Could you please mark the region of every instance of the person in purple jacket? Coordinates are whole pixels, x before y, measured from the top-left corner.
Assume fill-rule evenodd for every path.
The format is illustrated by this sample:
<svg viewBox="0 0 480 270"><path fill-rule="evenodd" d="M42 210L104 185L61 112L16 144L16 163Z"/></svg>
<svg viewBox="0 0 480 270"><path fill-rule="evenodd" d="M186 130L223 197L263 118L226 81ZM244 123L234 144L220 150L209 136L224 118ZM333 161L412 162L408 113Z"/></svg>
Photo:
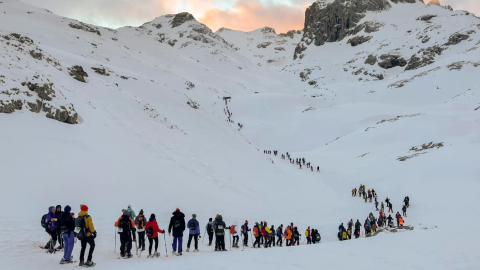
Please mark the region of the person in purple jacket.
<svg viewBox="0 0 480 270"><path fill-rule="evenodd" d="M200 230L199 223L196 219L196 214L193 214L192 217L187 224L187 228L189 228L189 237L187 245L187 250L185 251L189 252L192 238L194 239L195 243L195 250L193 251L199 251L198 248L198 238L201 237L200 234Z"/></svg>
<svg viewBox="0 0 480 270"><path fill-rule="evenodd" d="M57 221L55 213L55 207L51 206L50 205L48 213L45 219L45 231L49 234L51 238L47 244L45 245L45 249L49 249L53 250L55 247L57 239L57 233L56 229L57 225Z"/></svg>

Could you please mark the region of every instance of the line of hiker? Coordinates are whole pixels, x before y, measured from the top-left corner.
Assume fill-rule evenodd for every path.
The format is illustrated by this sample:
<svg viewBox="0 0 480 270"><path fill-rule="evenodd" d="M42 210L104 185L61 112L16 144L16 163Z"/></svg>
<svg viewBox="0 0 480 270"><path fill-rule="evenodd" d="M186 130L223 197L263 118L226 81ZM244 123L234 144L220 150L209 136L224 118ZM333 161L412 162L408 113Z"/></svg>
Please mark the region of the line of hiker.
<svg viewBox="0 0 480 270"><path fill-rule="evenodd" d="M47 252L52 253L63 250L64 254L59 264L70 264L74 263L72 254L75 243L75 238L79 239L81 246L79 266L91 267L95 265L92 259L93 252L95 248L95 240L97 233L93 225L92 217L88 213L88 207L85 205L80 205L80 211L77 218L76 218L69 205L65 206L64 211L62 211L61 206L57 205L56 207L49 207L48 213L42 216L41 223L42 226L49 235L50 239L45 246L40 246L40 248L48 250ZM90 246L86 263L84 257L87 244ZM59 246L55 247L57 241L58 240Z"/></svg>
<svg viewBox="0 0 480 270"><path fill-rule="evenodd" d="M314 170L314 166L312 166L310 162L306 162L305 158L292 158L288 152L285 154L281 154L281 158L285 160L287 157L289 160L290 164L294 164L298 166L301 170L303 165L304 168L305 167L313 172ZM270 154L273 152L271 151L269 150L264 150L264 154ZM278 151L276 150L273 151L274 154L276 156L278 155ZM318 172L320 172L320 168L318 165L316 168L317 173Z"/></svg>

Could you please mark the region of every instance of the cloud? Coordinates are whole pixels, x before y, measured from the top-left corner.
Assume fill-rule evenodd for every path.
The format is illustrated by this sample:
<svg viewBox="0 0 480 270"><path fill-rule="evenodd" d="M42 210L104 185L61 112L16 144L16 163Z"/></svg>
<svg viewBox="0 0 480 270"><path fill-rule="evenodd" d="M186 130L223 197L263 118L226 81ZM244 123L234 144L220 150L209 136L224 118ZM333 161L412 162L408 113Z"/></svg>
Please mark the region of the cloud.
<svg viewBox="0 0 480 270"><path fill-rule="evenodd" d="M24 2L37 6L45 8L59 15L76 19L87 23L115 28L129 25L136 26L152 20L157 17L165 14L176 13L179 6L179 1L175 0L84 0L79 1L67 0L21 0Z"/></svg>
<svg viewBox="0 0 480 270"><path fill-rule="evenodd" d="M216 8L211 8L204 11L202 15L198 18L200 22L204 23L214 30L223 27L245 31L251 31L266 26L274 27L278 33L285 32L289 30L299 30L303 29L305 10L309 3L301 1L290 2L290 4L279 4L272 2L263 4L258 0L237 0L229 10L224 10Z"/></svg>

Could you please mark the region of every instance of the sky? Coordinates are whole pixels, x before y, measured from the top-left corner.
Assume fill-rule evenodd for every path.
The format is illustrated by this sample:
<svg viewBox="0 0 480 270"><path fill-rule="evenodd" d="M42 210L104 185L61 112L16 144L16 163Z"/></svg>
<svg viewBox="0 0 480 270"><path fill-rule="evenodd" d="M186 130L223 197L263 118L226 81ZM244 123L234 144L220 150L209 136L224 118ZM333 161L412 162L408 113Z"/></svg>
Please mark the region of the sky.
<svg viewBox="0 0 480 270"><path fill-rule="evenodd" d="M197 20L205 24L215 31L222 27L245 31L251 31L265 26L274 27L278 34L290 30L299 30L303 29L305 9L316 0L20 0L27 3L45 8L59 15L76 19L91 24L113 28L118 28L124 26L138 26L164 14L172 14L186 11L192 13ZM480 0L440 0L442 5L451 5L454 9L467 10L480 17Z"/></svg>

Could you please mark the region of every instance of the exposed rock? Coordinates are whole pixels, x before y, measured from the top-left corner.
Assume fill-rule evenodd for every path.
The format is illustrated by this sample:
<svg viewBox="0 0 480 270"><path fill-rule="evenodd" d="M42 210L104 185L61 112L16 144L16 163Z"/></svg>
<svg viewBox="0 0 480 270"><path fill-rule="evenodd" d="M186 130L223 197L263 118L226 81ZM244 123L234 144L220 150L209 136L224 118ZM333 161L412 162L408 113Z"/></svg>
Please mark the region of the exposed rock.
<svg viewBox="0 0 480 270"><path fill-rule="evenodd" d="M23 105L23 104L22 100L0 100L0 113L5 113L9 114L12 113L17 110L21 110Z"/></svg>
<svg viewBox="0 0 480 270"><path fill-rule="evenodd" d="M110 76L110 75L106 69L104 68L98 68L92 67L92 68L95 72L95 73L105 76Z"/></svg>
<svg viewBox="0 0 480 270"><path fill-rule="evenodd" d="M187 12L183 12L181 13L175 14L173 19L170 23L171 27L174 28L179 26L186 22L195 20L194 16L191 14Z"/></svg>
<svg viewBox="0 0 480 270"><path fill-rule="evenodd" d="M264 42L259 44L258 43L257 48L265 48L272 44L272 42Z"/></svg>
<svg viewBox="0 0 480 270"><path fill-rule="evenodd" d="M405 59L398 55L394 54L384 54L380 56L380 58L382 61L378 63L379 66L385 69L388 69L393 68L398 66L402 67L406 65L407 63L407 61Z"/></svg>
<svg viewBox="0 0 480 270"><path fill-rule="evenodd" d="M61 106L60 110L59 108L55 108L50 105L46 103L44 103L42 107L42 111L46 112L46 117L49 118L54 119L61 122L72 124L76 124L77 122L78 115L72 107L70 112L63 106Z"/></svg>
<svg viewBox="0 0 480 270"><path fill-rule="evenodd" d="M307 83L310 85L317 85L317 81L316 80L312 80Z"/></svg>
<svg viewBox="0 0 480 270"><path fill-rule="evenodd" d="M195 88L195 84L194 83L190 81L186 81L185 83L186 87L187 90L191 90L191 89Z"/></svg>
<svg viewBox="0 0 480 270"><path fill-rule="evenodd" d="M84 83L86 83L85 77L88 77L88 75L83 69L83 67L76 65L68 69L69 71L70 77L71 75L74 79Z"/></svg>
<svg viewBox="0 0 480 270"><path fill-rule="evenodd" d="M274 49L278 51L285 51L285 48L281 47L275 47Z"/></svg>
<svg viewBox="0 0 480 270"><path fill-rule="evenodd" d="M152 26L153 26L157 29L158 29L162 28L162 24L160 23L156 24L152 24Z"/></svg>
<svg viewBox="0 0 480 270"><path fill-rule="evenodd" d="M84 23L80 22L76 23L70 22L69 25L72 28L82 30L84 31L98 34L100 37L101 35L100 31Z"/></svg>
<svg viewBox="0 0 480 270"><path fill-rule="evenodd" d="M405 70L413 70L429 65L433 63L436 55L441 55L444 48L437 45L434 46L419 50L418 53L421 57L421 58L415 54L411 57L407 66Z"/></svg>
<svg viewBox="0 0 480 270"><path fill-rule="evenodd" d="M189 106L195 109L199 109L200 105L196 102L192 100L189 100L187 103Z"/></svg>
<svg viewBox="0 0 480 270"><path fill-rule="evenodd" d="M315 2L307 9L305 14L304 33L301 41L295 50L294 60L302 54L306 47L312 43L317 46L321 46L326 42L334 42L342 40L349 34L349 30L355 28L357 24L365 15L364 13L368 11L380 11L389 9L391 6L387 0L372 0L364 1L358 0L354 1L348 0L336 0L332 3L328 3L324 0L320 0Z"/></svg>
<svg viewBox="0 0 480 270"><path fill-rule="evenodd" d="M265 34L275 34L276 36L276 32L273 28L269 27L263 27L261 30L262 33Z"/></svg>
<svg viewBox="0 0 480 270"><path fill-rule="evenodd" d="M30 54L34 59L41 60L43 59L43 54L40 52L38 52L38 53L33 50L30 50L29 54L30 52Z"/></svg>
<svg viewBox="0 0 480 270"><path fill-rule="evenodd" d="M423 144L419 147L413 147L409 150L412 151L418 152L422 151L435 148L439 149L440 148L444 146L443 143L444 142L436 143L435 143L432 142Z"/></svg>
<svg viewBox="0 0 480 270"><path fill-rule="evenodd" d="M355 36L347 41L347 44L349 44L353 47L369 41L371 38L372 40L372 36Z"/></svg>
<svg viewBox="0 0 480 270"><path fill-rule="evenodd" d="M447 67L450 71L455 70L460 70L464 67L462 66L466 63L463 61L457 61L459 62L454 62L448 65L447 66Z"/></svg>
<svg viewBox="0 0 480 270"><path fill-rule="evenodd" d="M307 81L309 78L309 76L312 72L312 70L307 68L308 69L306 69L299 74L299 75L302 80L303 81Z"/></svg>
<svg viewBox="0 0 480 270"><path fill-rule="evenodd" d="M292 39L294 38L295 34L299 34L302 32L294 30L291 30L286 33L281 33L277 36L284 37L288 37Z"/></svg>
<svg viewBox="0 0 480 270"><path fill-rule="evenodd" d="M174 47L175 43L176 45L177 40L175 39L171 40L170 40L166 43L168 44L173 47Z"/></svg>
<svg viewBox="0 0 480 270"><path fill-rule="evenodd" d="M42 100L51 101L56 95L55 91L53 89L53 83L40 85L36 83L27 82L23 82L21 86L26 86L30 90L37 93L38 95Z"/></svg>
<svg viewBox="0 0 480 270"><path fill-rule="evenodd" d="M393 2L397 4L398 3L411 3L411 4L415 3L416 0L390 0Z"/></svg>
<svg viewBox="0 0 480 270"><path fill-rule="evenodd" d="M375 55L370 54L367 58L364 63L366 64L375 65L377 61L377 59Z"/></svg>
<svg viewBox="0 0 480 270"><path fill-rule="evenodd" d="M466 40L469 38L469 35L458 33L452 34L449 38L448 42L443 45L449 46L452 45L456 45L460 43L461 41Z"/></svg>
<svg viewBox="0 0 480 270"><path fill-rule="evenodd" d="M438 16L436 15L425 15L418 17L417 20L428 21L429 21L433 18Z"/></svg>

